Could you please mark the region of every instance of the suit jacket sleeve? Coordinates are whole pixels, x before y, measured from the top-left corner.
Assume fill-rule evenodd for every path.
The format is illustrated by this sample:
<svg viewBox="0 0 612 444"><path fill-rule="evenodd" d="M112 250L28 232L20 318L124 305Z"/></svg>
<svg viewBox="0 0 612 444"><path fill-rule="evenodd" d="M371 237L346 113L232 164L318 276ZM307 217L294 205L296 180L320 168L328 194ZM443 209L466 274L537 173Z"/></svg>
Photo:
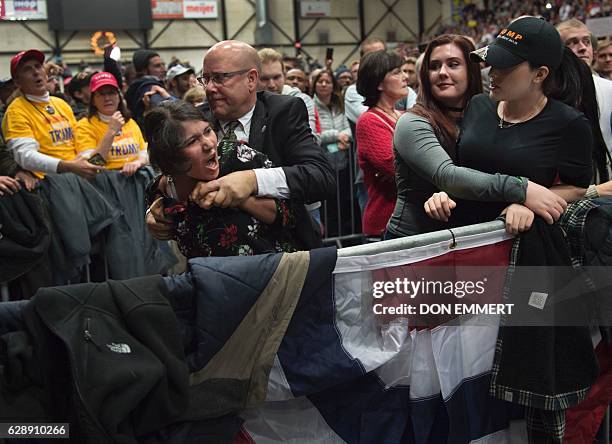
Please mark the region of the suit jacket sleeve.
<svg viewBox="0 0 612 444"><path fill-rule="evenodd" d="M302 100L290 100L287 112L278 113L279 118L276 144L280 148L280 152L283 159L283 167L292 200L309 203L327 199L335 194L335 174L321 147L315 140L311 132L306 107Z"/></svg>

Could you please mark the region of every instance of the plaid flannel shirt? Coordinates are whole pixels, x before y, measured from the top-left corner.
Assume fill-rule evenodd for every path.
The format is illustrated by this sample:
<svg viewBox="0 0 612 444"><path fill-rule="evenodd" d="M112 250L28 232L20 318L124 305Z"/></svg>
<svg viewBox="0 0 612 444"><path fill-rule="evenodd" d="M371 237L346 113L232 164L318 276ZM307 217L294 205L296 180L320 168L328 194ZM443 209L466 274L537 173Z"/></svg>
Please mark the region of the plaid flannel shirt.
<svg viewBox="0 0 612 444"><path fill-rule="evenodd" d="M553 395L547 395L519 389L519 388L503 386L497 383L497 379L500 369L499 365L503 351L503 339L501 333L497 339L490 386L490 395L511 402L541 410L554 411L564 410L582 401L588 394L590 387L566 393L561 393ZM583 232L587 216L590 210L597 207L595 203L587 198L570 204L558 222L564 233L570 248L572 264L574 268L582 267L584 260ZM503 299L506 304L510 301L510 284L517 262L521 237L517 237L513 244L509 265L506 276L506 283L503 290ZM500 334L507 320L507 315L503 315L500 321ZM564 415L557 415L556 421L562 421L564 426L565 419Z"/></svg>

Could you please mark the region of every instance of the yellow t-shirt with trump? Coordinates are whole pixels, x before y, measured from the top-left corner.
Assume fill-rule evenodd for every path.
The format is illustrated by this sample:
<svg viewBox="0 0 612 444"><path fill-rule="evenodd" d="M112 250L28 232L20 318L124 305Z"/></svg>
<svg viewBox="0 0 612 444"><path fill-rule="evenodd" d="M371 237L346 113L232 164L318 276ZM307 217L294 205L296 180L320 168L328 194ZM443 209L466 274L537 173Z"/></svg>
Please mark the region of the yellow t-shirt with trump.
<svg viewBox="0 0 612 444"><path fill-rule="evenodd" d="M74 135L74 129L76 125L76 120L70 107L64 100L51 96L49 102L38 103L30 101L23 96L19 96L11 103L7 109L2 122L2 131L6 141L18 138L33 138L39 143L39 152L48 156L62 160L72 160L77 156ZM35 172L38 177L45 177L41 172Z"/></svg>
<svg viewBox="0 0 612 444"><path fill-rule="evenodd" d="M105 166L108 169L121 169L124 164L136 160L139 156L140 152L147 150L147 145L144 139L141 131L134 119L130 119L124 124L119 133L115 136L110 149L106 158L107 162ZM96 115L90 118L85 117L78 121L76 128L76 140L77 150L79 153L97 148L98 145L108 130L108 123L104 122Z"/></svg>

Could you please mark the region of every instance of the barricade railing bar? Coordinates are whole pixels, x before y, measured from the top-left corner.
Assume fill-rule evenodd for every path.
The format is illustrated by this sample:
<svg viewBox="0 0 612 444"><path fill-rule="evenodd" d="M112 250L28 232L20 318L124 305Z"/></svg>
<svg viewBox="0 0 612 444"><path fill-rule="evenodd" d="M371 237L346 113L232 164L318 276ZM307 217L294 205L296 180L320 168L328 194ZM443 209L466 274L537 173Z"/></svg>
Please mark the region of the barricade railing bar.
<svg viewBox="0 0 612 444"><path fill-rule="evenodd" d="M387 240L360 245L342 248L338 249L338 256L341 257L373 255L377 254L409 249L447 241L449 242L449 250L460 244L462 238L475 235L491 234L491 236L498 236L505 232L505 224L501 219L487 222L444 230Z"/></svg>

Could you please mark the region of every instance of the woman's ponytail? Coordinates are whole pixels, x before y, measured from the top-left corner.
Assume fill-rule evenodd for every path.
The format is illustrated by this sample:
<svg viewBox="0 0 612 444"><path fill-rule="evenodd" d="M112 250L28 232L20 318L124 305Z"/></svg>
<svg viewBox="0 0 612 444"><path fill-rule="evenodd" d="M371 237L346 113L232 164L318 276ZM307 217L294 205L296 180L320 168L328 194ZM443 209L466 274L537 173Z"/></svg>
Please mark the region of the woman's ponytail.
<svg viewBox="0 0 612 444"><path fill-rule="evenodd" d="M563 56L560 67L545 80L543 87L544 93L549 97L560 101L581 111L589 120L593 136L593 158L594 182L599 183L610 180L607 166L612 162L603 137L599 123L599 112L595 87L591 70L585 62L576 56L570 48L564 47Z"/></svg>

